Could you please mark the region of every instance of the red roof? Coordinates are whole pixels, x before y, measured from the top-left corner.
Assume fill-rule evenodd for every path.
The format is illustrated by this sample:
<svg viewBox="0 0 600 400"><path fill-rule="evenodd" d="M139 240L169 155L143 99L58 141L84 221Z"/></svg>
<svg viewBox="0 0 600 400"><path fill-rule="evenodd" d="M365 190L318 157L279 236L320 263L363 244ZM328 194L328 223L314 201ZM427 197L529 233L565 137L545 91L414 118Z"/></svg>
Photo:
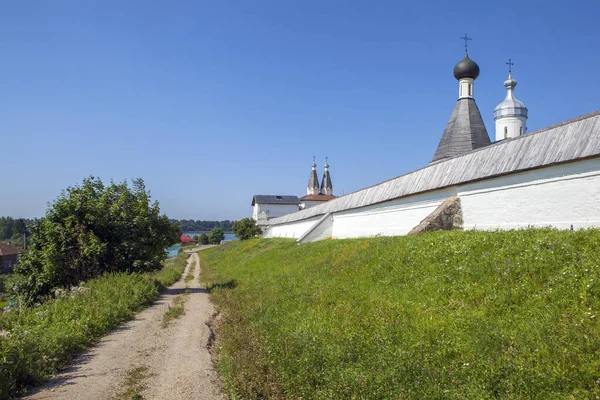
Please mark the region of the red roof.
<svg viewBox="0 0 600 400"><path fill-rule="evenodd" d="M330 195L316 194L312 194L314 195L305 195L298 200L303 201L308 201L306 200L313 201L328 201L333 199L337 197L336 196Z"/></svg>
<svg viewBox="0 0 600 400"><path fill-rule="evenodd" d="M13 246L4 244L0 244L0 256L14 255L23 253L23 250L20 249Z"/></svg>
<svg viewBox="0 0 600 400"><path fill-rule="evenodd" d="M180 238L180 241L183 243L189 243L194 242L194 243L198 242L194 239L188 236L182 234Z"/></svg>

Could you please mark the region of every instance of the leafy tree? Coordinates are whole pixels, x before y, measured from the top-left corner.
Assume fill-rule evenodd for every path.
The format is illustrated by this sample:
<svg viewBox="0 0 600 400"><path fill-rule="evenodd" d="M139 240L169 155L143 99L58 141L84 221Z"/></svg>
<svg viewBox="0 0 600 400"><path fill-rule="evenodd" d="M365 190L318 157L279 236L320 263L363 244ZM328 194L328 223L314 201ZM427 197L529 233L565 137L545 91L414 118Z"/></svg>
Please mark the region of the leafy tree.
<svg viewBox="0 0 600 400"><path fill-rule="evenodd" d="M211 230L211 231L208 236L208 241L209 239L210 244L220 244L221 241L224 240L224 233L223 229L216 227Z"/></svg>
<svg viewBox="0 0 600 400"><path fill-rule="evenodd" d="M0 217L0 240L6 240L10 239L17 234L22 236L24 234L29 235L28 225L30 225L33 221L21 218L19 219L14 219L11 217Z"/></svg>
<svg viewBox="0 0 600 400"><path fill-rule="evenodd" d="M123 272L146 271L160 268L161 262L166 256L164 249L178 240L178 229L168 221L167 216L161 215L158 202L151 203L142 178L134 180L131 188L126 182L105 186L99 178L90 177L83 180L81 185L68 188L49 206L45 218L33 224L28 253L24 255L14 271L23 278L18 285L19 293L27 303L49 293L56 287L77 285L81 282L108 272Z"/></svg>
<svg viewBox="0 0 600 400"><path fill-rule="evenodd" d="M200 236L199 237L199 243L203 245L208 245L209 243L209 239L206 233L202 232Z"/></svg>
<svg viewBox="0 0 600 400"><path fill-rule="evenodd" d="M4 217L0 218L0 239L10 239L14 233L13 231L14 219L10 217Z"/></svg>
<svg viewBox="0 0 600 400"><path fill-rule="evenodd" d="M13 223L13 235L17 234L21 235L29 233L28 232L25 219L15 219Z"/></svg>
<svg viewBox="0 0 600 400"><path fill-rule="evenodd" d="M245 218L238 221L234 222L232 227L233 231L237 237L241 240L246 240L254 237L261 234L262 230L257 226L255 221L251 218Z"/></svg>
<svg viewBox="0 0 600 400"><path fill-rule="evenodd" d="M10 240L4 242L8 242L11 245L18 248L24 248L25 246L25 240L22 234L18 233L14 233Z"/></svg>

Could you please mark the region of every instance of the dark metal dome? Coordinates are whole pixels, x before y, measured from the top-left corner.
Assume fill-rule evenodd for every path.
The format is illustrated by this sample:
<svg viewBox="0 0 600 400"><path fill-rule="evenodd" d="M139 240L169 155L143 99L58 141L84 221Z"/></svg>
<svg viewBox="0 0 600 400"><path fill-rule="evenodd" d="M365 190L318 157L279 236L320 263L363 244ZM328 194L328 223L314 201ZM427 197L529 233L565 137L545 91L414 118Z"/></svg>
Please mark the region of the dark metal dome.
<svg viewBox="0 0 600 400"><path fill-rule="evenodd" d="M476 79L479 75L480 71L479 66L466 55L465 54L465 58L455 65L453 73L456 79L459 80L465 78L469 78Z"/></svg>

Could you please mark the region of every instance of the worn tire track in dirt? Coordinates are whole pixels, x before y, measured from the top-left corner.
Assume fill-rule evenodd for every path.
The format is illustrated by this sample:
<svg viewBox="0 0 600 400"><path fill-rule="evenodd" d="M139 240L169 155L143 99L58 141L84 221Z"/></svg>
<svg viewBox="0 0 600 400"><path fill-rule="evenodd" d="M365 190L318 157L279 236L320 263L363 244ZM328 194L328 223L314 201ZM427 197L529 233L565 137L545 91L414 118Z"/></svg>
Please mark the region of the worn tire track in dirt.
<svg viewBox="0 0 600 400"><path fill-rule="evenodd" d="M206 323L214 312L206 290L201 288L199 283L200 263L198 253L193 253L180 280L166 290L155 304L136 315L134 319L101 339L95 346L75 359L68 368L25 398L32 399L83 399L88 400L103 399L117 399L127 389L124 385L128 372L140 367L148 370L140 384L144 388L138 392L145 399L222 399L219 378L213 366L207 346L210 332ZM163 315L176 296L187 291L184 279L190 269L194 267L194 279L187 284L189 293L185 295L185 314L169 323L167 328L161 328Z"/></svg>

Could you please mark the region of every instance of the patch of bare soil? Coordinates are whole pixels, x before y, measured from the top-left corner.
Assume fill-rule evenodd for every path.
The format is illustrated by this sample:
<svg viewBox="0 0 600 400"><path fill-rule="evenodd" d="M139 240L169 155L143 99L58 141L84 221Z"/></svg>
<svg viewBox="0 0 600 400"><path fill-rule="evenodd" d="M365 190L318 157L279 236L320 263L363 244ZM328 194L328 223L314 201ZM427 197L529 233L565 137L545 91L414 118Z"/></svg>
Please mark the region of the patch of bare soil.
<svg viewBox="0 0 600 400"><path fill-rule="evenodd" d="M169 288L154 305L139 313L134 319L102 339L97 345L74 360L70 367L27 397L31 399L82 399L86 400L130 398L147 399L222 399L220 381L211 361L211 356L207 348L211 333L207 324L214 312L206 290L201 288L199 282L200 264L198 254L194 253L190 258L181 279ZM184 313L168 323L168 328L161 327L164 315L179 294L184 294ZM191 267L194 272L194 279L186 283L184 279Z"/></svg>

